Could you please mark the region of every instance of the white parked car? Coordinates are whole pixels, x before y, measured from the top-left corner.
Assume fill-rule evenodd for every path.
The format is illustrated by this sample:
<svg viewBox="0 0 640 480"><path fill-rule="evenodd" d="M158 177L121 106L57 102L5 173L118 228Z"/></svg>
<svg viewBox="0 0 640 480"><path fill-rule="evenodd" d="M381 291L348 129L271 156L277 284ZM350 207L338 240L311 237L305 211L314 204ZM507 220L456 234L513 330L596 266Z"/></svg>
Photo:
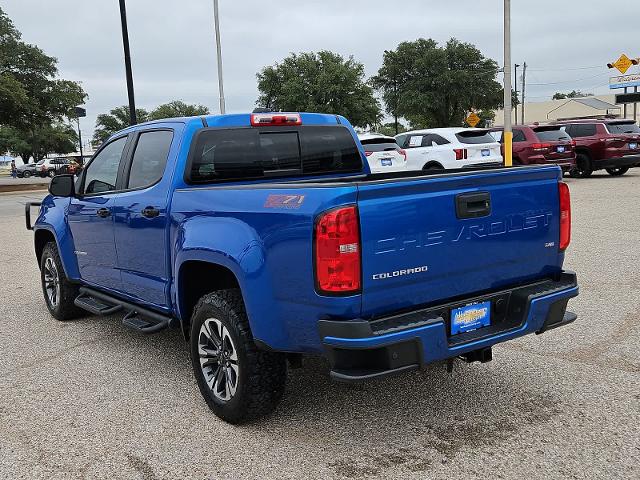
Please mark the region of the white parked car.
<svg viewBox="0 0 640 480"><path fill-rule="evenodd" d="M500 144L490 134L487 129L467 128L434 128L403 133L395 137L397 144L407 152L407 170L430 170L502 165L503 161Z"/></svg>
<svg viewBox="0 0 640 480"><path fill-rule="evenodd" d="M364 148L369 166L372 173L382 173L403 171L407 171L407 161L406 152L397 145L395 138L376 134L369 133L367 134L359 134L358 137Z"/></svg>

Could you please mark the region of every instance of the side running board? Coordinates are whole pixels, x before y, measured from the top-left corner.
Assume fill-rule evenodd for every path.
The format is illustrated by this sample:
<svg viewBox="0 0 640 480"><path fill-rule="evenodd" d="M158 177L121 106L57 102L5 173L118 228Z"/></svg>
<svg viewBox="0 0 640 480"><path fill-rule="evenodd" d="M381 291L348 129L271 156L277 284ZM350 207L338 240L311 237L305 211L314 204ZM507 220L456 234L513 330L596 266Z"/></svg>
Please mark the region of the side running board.
<svg viewBox="0 0 640 480"><path fill-rule="evenodd" d="M81 287L79 296L73 301L75 305L95 315L110 315L122 311L127 312L122 322L124 326L146 334L152 334L177 325L178 320L169 316L138 306L105 293L86 287Z"/></svg>

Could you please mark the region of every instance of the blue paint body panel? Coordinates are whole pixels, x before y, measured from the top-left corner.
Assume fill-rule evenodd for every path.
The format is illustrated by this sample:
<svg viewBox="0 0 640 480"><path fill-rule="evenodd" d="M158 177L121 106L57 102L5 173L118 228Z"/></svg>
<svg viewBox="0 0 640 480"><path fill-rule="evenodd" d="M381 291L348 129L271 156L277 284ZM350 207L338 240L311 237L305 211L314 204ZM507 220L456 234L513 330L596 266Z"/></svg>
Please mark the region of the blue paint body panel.
<svg viewBox="0 0 640 480"><path fill-rule="evenodd" d="M180 305L185 292L180 282L180 270L190 261L202 261L227 268L235 275L241 288L254 338L277 351L322 353L325 348L318 332L319 319L368 319L555 275L562 270L563 254L558 251L560 168L552 167L476 171L464 174L434 175L397 178L369 177L368 163L354 131L346 119L332 115L302 113L303 125L345 125L359 146L363 169L360 175L326 176L188 186L184 174L193 137L206 124L208 128L251 127L249 114L176 119L139 125L123 131L130 136L132 152L137 133L151 129L172 130L173 138L164 176L157 184L141 190L121 191L87 199L46 198L34 228L50 230L56 237L68 277L187 322ZM313 258L314 223L321 212L343 205L358 205L362 247L362 293L340 297L320 296L315 289ZM525 325L517 331L498 335L475 344L449 349L441 345L447 328L440 324L367 339L324 338L325 344L350 348L362 343L369 347L392 341L418 337L423 340L425 361L435 360L535 331L555 297L535 300ZM462 220L456 217L455 197L461 193L488 192L492 203L489 217ZM107 205L114 214L105 221L98 221L94 211ZM157 206L161 214L152 220L139 214L147 206ZM282 199L294 197L298 208L289 208ZM412 274L400 274L408 269L420 270Z"/></svg>

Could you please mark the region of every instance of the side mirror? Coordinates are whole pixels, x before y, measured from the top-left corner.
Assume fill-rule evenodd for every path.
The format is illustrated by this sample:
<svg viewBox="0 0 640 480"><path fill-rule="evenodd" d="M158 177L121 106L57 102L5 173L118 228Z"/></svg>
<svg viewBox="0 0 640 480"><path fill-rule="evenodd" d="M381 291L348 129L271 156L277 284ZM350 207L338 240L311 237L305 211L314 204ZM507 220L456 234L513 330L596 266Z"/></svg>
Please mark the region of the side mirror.
<svg viewBox="0 0 640 480"><path fill-rule="evenodd" d="M66 174L62 175L58 175L53 177L50 183L49 188L49 193L54 196L65 197L71 197L75 195L74 175L70 174Z"/></svg>

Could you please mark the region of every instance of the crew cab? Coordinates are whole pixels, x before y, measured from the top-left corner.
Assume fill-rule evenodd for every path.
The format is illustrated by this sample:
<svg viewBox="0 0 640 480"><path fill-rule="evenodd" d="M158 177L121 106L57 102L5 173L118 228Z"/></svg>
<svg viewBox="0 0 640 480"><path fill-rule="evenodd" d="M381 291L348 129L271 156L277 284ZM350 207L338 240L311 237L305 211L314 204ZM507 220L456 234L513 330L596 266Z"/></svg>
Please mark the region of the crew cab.
<svg viewBox="0 0 640 480"><path fill-rule="evenodd" d="M398 145L406 151L408 170L429 170L456 169L466 167L493 167L502 165L503 161L500 145L490 134L488 130L473 128L434 128L407 132L395 137Z"/></svg>
<svg viewBox="0 0 640 480"><path fill-rule="evenodd" d="M54 176L33 227L28 203L26 225L32 228L45 302L52 316L61 321L87 315L123 315L123 325L143 333L155 333L167 328L180 328L189 346L195 378L207 405L221 418L234 424L272 411L283 395L288 366L300 366L302 354L323 355L330 360L332 379L353 382L425 367L427 363L461 357L469 361L490 361L493 346L531 333L540 333L572 323L577 315L566 311L568 300L579 293L575 273L563 270L564 253L570 242L570 193L557 166L371 174L355 132L344 116L307 113L261 113L169 119L132 126L112 136L94 155L77 179L72 175Z"/></svg>
<svg viewBox="0 0 640 480"><path fill-rule="evenodd" d="M593 171L604 169L612 176L622 176L632 167L640 166L640 129L634 121L608 118L600 119L585 119L560 121L556 123L576 141L576 166L571 172L573 176L580 178L590 177Z"/></svg>
<svg viewBox="0 0 640 480"><path fill-rule="evenodd" d="M559 125L544 125L534 124L513 126L513 165L551 164L560 166L564 172L569 172L575 167L576 157L574 149L576 143ZM490 133L496 140L504 144L503 135L503 128L493 128Z"/></svg>

